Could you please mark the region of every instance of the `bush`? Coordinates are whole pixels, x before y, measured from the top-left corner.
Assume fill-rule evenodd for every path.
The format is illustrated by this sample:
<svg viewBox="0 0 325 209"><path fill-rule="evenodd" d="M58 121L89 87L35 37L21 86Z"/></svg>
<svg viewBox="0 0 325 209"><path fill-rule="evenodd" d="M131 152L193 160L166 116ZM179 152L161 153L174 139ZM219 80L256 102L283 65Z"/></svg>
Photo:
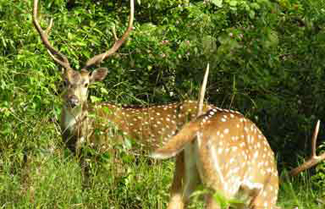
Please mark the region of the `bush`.
<svg viewBox="0 0 325 209"><path fill-rule="evenodd" d="M137 0L134 28L126 44L112 57L104 61L100 66L107 67L110 71L105 83L97 84L91 90L92 98L125 104L164 103L197 97L205 66L209 61L211 70L206 100L221 107L237 109L256 122L266 135L273 149L277 153L279 170L297 165L297 156L308 155L313 127L317 119L325 116L324 102L325 34L325 0L285 0L275 1L263 0L163 0ZM149 173L146 158L140 158L140 165L133 165L132 161L122 163L128 169L124 175L107 176L115 167L108 169L111 162L99 162L89 190L82 190L80 168L73 157L66 157L57 122L60 112L60 70L51 59L31 23L32 1L2 1L0 5L0 163L1 205L21 206L30 202L37 206L50 206L76 207L80 204L114 205L129 208L152 208L165 206L168 197L166 187L171 178L171 162L153 166ZM50 34L50 41L56 48L67 56L74 68L80 69L87 59L108 49L113 43L112 26L116 27L118 35L125 30L129 10L128 1L70 0L45 0L40 2L40 22L44 29L48 26L50 18L54 18L54 25ZM322 164L313 172L312 185L319 189L324 183ZM135 157L126 150L121 149L130 158ZM319 139L325 138L322 130Z"/></svg>

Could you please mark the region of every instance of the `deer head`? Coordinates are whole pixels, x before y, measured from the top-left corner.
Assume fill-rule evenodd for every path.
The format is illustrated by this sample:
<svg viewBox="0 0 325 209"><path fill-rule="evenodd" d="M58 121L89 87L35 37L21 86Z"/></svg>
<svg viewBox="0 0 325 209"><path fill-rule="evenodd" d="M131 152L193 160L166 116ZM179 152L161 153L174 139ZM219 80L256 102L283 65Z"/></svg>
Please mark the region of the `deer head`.
<svg viewBox="0 0 325 209"><path fill-rule="evenodd" d="M63 96L65 108L71 113L73 112L73 115L79 114L82 108L87 102L87 98L88 86L92 83L98 81L102 81L106 76L108 72L106 68L99 68L91 72L87 70L89 67L100 64L103 60L115 53L119 48L125 41L129 35L132 29L133 22L134 16L134 1L130 0L130 12L129 21L127 29L119 40L116 35L115 30L113 30L113 34L115 39L113 46L107 51L101 54L95 56L91 58L87 61L85 66L79 71L72 69L68 60L65 55L56 50L50 43L48 39L48 35L51 29L53 24L52 19L48 28L44 31L41 27L38 21L37 15L38 7L38 0L34 0L33 13L33 23L40 36L42 41L44 45L47 49L49 54L56 63L63 67L63 71L62 75L64 83L65 89Z"/></svg>
<svg viewBox="0 0 325 209"><path fill-rule="evenodd" d="M84 70L84 69L79 72L74 70L67 70L65 71L63 76L64 80L64 87L65 91L63 95L63 98L65 102L65 108L71 110L78 107L84 107L87 102L88 92L88 86L94 82L99 81L101 81L106 77L107 73L107 69L105 68L99 68L91 72Z"/></svg>

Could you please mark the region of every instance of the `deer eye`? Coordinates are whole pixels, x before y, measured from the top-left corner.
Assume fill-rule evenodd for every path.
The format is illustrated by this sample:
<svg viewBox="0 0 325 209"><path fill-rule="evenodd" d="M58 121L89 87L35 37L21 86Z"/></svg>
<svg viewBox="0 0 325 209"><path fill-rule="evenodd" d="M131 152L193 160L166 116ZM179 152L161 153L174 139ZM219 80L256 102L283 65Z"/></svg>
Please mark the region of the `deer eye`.
<svg viewBox="0 0 325 209"><path fill-rule="evenodd" d="M86 88L87 88L89 83L85 83L84 86Z"/></svg>

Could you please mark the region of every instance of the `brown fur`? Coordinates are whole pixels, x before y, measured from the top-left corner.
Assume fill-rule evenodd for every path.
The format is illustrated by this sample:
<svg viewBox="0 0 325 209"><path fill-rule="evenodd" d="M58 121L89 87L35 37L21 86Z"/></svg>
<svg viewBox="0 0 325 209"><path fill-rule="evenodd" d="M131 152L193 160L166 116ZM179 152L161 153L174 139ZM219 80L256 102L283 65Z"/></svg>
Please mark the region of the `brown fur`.
<svg viewBox="0 0 325 209"><path fill-rule="evenodd" d="M274 155L266 139L254 123L247 119L238 112L216 108L207 112L203 115L185 125L175 136L166 143L164 147L157 149L151 156L158 158L168 158L185 149L185 154L190 149L190 154L185 159L185 165L194 163L197 167L179 172L185 173L185 177L195 176L198 173L203 184L207 187L228 199L239 198L245 203L234 206L238 208L276 208L276 204L279 180ZM220 208L219 204L215 202L211 195L207 195L207 208ZM183 191L185 202L192 191L186 191L185 185L181 190ZM193 188L197 184L197 180L193 182L186 182Z"/></svg>

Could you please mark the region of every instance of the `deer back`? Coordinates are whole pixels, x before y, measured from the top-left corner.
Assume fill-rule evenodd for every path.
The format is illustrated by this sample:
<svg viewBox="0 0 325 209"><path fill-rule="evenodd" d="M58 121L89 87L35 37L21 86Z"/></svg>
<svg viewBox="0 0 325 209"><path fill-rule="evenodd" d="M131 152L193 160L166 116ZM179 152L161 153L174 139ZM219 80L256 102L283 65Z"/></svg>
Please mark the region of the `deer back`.
<svg viewBox="0 0 325 209"><path fill-rule="evenodd" d="M148 106L120 106L112 104L104 103L93 107L89 115L94 115L92 123L92 129L96 129L99 130L102 140L101 144L110 143L110 140L119 139L121 136L130 138L135 140L137 144L138 144L146 150L152 151L154 149L160 147L168 141L178 130L181 127L196 116L197 108L196 101L187 100L183 102L164 105ZM97 137L93 133L89 138L90 143L93 143ZM213 107L210 105L204 105L204 111ZM114 133L110 132L112 128L116 130ZM89 131L94 133L94 131Z"/></svg>

